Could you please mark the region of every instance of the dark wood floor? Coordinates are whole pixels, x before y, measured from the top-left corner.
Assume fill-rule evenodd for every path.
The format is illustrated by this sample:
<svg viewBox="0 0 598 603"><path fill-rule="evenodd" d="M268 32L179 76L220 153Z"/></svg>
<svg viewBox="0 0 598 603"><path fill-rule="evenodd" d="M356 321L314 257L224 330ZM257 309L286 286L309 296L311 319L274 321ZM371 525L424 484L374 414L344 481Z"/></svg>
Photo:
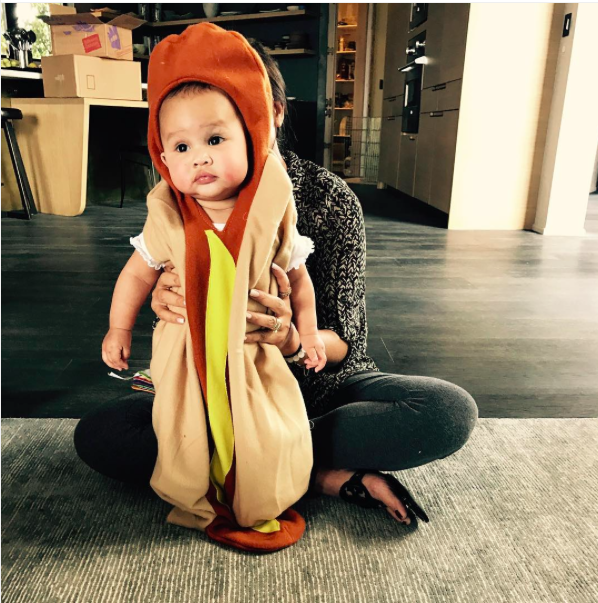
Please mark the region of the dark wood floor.
<svg viewBox="0 0 598 603"><path fill-rule="evenodd" d="M598 197L592 196L587 237L543 237L530 232L449 232L443 228L444 217L418 205L406 205L393 194L370 187L355 187L365 208L367 235L367 299L370 353L383 371L432 376L449 380L467 389L476 399L482 417L598 417ZM107 326L111 292L118 273L130 253L128 237L140 231L145 217L145 204L128 201L125 208L92 206L77 219L40 215L30 222L2 218L2 417L80 417L84 412L128 391L128 385L109 378L100 357L100 345ZM134 339L132 369L145 368L149 363L152 315L149 305L142 311Z"/></svg>

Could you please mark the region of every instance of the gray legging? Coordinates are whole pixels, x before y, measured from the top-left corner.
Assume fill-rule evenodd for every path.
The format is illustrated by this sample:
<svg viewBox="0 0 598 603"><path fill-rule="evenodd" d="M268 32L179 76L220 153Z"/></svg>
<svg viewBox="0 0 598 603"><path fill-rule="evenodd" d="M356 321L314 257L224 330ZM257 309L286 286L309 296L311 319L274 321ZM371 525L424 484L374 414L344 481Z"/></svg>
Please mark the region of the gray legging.
<svg viewBox="0 0 598 603"><path fill-rule="evenodd" d="M446 457L460 449L468 440L478 418L478 408L473 398L463 389L449 382L427 377L407 376L368 371L355 374L345 380L335 394L333 402L334 410L312 420L312 436L315 467L339 469L372 469L395 471L416 467ZM91 468L109 477L126 482L148 484L157 458L157 443L152 424L153 395L135 392L105 404L81 418L75 429L74 442L78 455Z"/></svg>

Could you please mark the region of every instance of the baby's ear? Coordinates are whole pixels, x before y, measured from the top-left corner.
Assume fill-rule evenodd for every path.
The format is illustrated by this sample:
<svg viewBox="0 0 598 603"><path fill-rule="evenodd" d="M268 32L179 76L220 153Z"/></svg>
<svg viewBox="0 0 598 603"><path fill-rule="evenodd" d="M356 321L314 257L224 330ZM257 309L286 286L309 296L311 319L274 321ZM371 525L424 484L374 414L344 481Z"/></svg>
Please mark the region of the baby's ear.
<svg viewBox="0 0 598 603"><path fill-rule="evenodd" d="M165 153L160 153L162 154L160 156L162 161L168 168L167 163Z"/></svg>

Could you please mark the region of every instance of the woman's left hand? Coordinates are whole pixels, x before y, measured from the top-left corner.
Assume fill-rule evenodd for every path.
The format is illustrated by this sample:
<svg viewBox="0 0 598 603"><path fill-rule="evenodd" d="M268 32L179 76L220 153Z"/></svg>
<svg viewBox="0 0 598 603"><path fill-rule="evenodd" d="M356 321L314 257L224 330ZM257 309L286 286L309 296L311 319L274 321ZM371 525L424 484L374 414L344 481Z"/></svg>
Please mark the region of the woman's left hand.
<svg viewBox="0 0 598 603"><path fill-rule="evenodd" d="M289 296L284 299L259 290L251 290L250 297L260 303L273 312L273 315L255 312L251 312L246 321L266 329L251 332L246 335L245 343L263 342L275 345L282 349L286 343L289 334L292 317L292 310ZM272 264L272 271L277 280L279 292L287 292L290 288L289 280L285 271L275 264ZM276 323L276 317L283 323L277 332L271 331ZM257 296L252 295L253 291L257 292Z"/></svg>

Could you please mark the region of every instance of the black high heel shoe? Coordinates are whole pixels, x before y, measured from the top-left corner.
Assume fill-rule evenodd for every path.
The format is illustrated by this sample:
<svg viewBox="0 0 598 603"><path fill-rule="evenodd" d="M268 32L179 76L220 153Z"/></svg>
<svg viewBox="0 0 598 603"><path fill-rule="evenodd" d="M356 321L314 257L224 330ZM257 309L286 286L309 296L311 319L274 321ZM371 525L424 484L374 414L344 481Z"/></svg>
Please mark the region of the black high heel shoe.
<svg viewBox="0 0 598 603"><path fill-rule="evenodd" d="M393 493L402 503L405 507L408 515L412 521L416 521L416 516L425 522L429 522L428 516L414 500L409 492L394 476L386 474L376 470L359 470L346 482L341 486L340 493L340 497L346 501L364 508L382 508L387 506L386 504L373 498L362 482L363 476L370 473L380 476L387 484ZM397 510L394 511L400 519L401 518Z"/></svg>

